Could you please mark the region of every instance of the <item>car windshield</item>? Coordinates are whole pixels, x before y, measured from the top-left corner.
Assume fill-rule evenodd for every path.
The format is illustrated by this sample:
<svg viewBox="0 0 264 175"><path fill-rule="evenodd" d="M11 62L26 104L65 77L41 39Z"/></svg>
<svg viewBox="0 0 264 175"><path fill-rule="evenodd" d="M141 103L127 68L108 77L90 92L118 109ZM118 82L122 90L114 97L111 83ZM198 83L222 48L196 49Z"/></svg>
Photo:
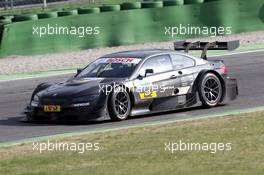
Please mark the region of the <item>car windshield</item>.
<svg viewBox="0 0 264 175"><path fill-rule="evenodd" d="M135 68L140 61L142 59L136 58L101 58L95 61L90 64L76 76L78 78L95 77L99 77L118 78L122 78L131 76Z"/></svg>

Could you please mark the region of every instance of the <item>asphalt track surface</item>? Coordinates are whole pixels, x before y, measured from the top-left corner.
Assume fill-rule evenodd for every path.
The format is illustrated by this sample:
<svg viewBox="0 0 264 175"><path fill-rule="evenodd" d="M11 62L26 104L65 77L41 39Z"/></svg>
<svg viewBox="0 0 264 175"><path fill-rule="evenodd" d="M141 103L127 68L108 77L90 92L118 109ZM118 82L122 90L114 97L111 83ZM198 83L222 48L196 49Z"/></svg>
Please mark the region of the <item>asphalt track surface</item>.
<svg viewBox="0 0 264 175"><path fill-rule="evenodd" d="M224 60L228 67L229 68L230 76L237 78L239 89L239 97L227 105L217 107L209 109L194 108L166 113L162 113L153 115L143 116L136 117L132 119L120 122L114 122L106 121L102 122L77 123L25 123L20 121L23 116L22 111L28 102L32 92L36 85L42 82L56 82L65 80L72 75L55 76L43 78L35 78L31 79L0 82L0 143L30 138L66 133L82 131L91 131L101 129L107 129L148 122L164 121L174 118L172 119L194 118L200 115L207 115L230 111L255 107L264 106L264 50L263 52L247 53L224 56L216 59ZM214 61L215 58L208 58Z"/></svg>

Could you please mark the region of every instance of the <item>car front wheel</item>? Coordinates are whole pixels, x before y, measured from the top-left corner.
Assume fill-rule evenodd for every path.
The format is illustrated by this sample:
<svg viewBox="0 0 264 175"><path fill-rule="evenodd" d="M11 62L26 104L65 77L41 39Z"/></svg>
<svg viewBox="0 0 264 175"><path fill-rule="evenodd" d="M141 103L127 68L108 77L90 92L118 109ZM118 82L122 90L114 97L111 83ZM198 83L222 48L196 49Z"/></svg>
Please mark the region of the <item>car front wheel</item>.
<svg viewBox="0 0 264 175"><path fill-rule="evenodd" d="M130 113L131 109L131 102L130 97L128 93L125 88L124 88L120 86L118 87L116 87L109 97L108 107L110 119L114 121L119 121L127 119Z"/></svg>

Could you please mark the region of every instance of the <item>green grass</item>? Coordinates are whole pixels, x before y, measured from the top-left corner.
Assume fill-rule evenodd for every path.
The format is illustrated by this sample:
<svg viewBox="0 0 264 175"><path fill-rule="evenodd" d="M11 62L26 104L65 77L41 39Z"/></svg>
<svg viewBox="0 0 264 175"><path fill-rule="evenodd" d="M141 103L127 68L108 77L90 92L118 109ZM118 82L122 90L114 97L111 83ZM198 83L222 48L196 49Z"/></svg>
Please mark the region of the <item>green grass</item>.
<svg viewBox="0 0 264 175"><path fill-rule="evenodd" d="M93 2L95 3L89 2L68 2L57 4L48 4L48 7L45 9L42 8L41 4L38 5L40 6L30 7L17 8L5 10L0 10L0 14L3 15L13 15L29 13L36 13L52 11L58 11L64 9L76 9L82 7L82 8L87 7L96 7L100 6L104 4L120 4L124 2L132 2L136 0L102 0L98 1Z"/></svg>
<svg viewBox="0 0 264 175"><path fill-rule="evenodd" d="M72 142L76 143L85 142L99 142L100 146L100 151L88 151L83 154L78 154L77 152L61 151L46 152L41 154L32 150L32 144L26 144L0 149L0 174L37 174L62 175L73 174L77 175L88 174L124 174L128 175L141 174L148 174L167 175L176 174L223 175L229 174L238 175L261 175L264 171L264 163L263 159L264 155L264 112L256 112L235 116L233 115L224 117L176 123L164 125L130 129L124 129L116 131L78 136L63 139L57 141L64 142ZM179 142L179 140L187 142L201 143L205 142L210 143L232 143L232 151L219 151L214 154L207 151L177 151L173 153L164 150L164 142Z"/></svg>

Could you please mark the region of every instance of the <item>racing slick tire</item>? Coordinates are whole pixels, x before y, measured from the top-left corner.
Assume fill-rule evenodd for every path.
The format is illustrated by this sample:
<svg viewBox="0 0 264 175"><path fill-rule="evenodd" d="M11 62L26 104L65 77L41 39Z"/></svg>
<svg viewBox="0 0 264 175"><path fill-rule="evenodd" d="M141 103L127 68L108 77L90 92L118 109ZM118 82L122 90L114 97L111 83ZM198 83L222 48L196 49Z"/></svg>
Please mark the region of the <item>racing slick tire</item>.
<svg viewBox="0 0 264 175"><path fill-rule="evenodd" d="M129 94L124 87L120 86L117 86L111 94L110 94L108 102L108 109L109 115L112 121L119 121L127 119L130 113L131 109L131 100Z"/></svg>
<svg viewBox="0 0 264 175"><path fill-rule="evenodd" d="M223 87L221 82L217 76L215 74L211 73L206 73L200 80L198 86L198 90L201 102L202 102L202 106L208 108L213 107L219 104L221 101L223 93Z"/></svg>

